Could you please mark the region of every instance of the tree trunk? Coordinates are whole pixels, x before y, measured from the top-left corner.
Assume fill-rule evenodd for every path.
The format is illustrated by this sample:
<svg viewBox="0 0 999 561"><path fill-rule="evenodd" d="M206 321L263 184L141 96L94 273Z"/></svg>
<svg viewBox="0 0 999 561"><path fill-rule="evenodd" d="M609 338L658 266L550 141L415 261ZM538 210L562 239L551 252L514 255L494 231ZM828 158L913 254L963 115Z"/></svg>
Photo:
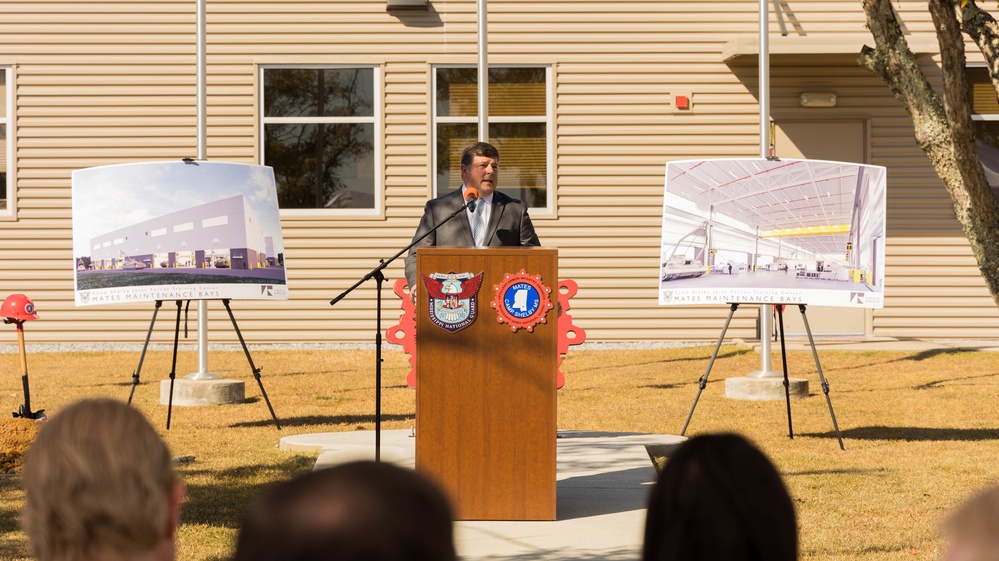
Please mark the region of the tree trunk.
<svg viewBox="0 0 999 561"><path fill-rule="evenodd" d="M861 0L876 47L864 47L860 56L860 64L882 79L907 111L913 122L917 144L923 149L951 197L956 216L969 242L987 286L995 301L999 305L999 203L989 187L975 144L975 133L971 117L970 94L967 81L963 38L954 5L948 0L929 0L929 6L940 44L943 85L943 100L933 89L908 46L889 0ZM967 27L972 12L968 12L963 24ZM990 68L996 67L996 58L990 59ZM981 36L989 36L986 29Z"/></svg>

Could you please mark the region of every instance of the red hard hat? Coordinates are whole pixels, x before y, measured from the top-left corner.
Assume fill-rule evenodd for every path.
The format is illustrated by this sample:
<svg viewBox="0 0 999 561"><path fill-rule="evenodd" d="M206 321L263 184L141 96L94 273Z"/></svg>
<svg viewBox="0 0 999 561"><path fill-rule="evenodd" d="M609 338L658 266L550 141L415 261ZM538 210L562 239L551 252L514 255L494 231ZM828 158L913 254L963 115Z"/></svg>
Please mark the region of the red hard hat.
<svg viewBox="0 0 999 561"><path fill-rule="evenodd" d="M28 297L23 294L12 294L7 296L0 308L0 317L12 320L31 320L38 319L33 302Z"/></svg>

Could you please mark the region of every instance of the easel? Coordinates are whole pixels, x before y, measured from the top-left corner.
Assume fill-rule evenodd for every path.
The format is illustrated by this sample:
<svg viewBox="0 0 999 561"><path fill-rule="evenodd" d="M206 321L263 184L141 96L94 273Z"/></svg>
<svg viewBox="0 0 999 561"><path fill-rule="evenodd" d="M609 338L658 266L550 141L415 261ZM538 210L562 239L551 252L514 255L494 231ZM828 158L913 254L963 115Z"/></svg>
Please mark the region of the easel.
<svg viewBox="0 0 999 561"><path fill-rule="evenodd" d="M829 386L824 376L819 360L813 337L809 326L806 314L806 305L798 304L799 310L801 314L826 401L841 450L845 450L842 438L829 396ZM695 408L703 390L706 386L711 369L721 346L730 323L735 312L739 308L739 303L730 303L730 310L722 331L710 359L705 373L700 377L698 390L683 427L680 433L681 437L685 434ZM773 304L778 316L778 320L783 368L783 382L787 407L789 438L793 439L793 432L789 391L789 383L783 322L783 304ZM765 337L771 336L768 332Z"/></svg>
<svg viewBox="0 0 999 561"><path fill-rule="evenodd" d="M261 369L255 366L245 342L229 305L229 299L221 299L227 312L241 345L266 404L278 431L281 427L262 383L260 373ZM172 410L173 394L175 377L181 316L181 300L176 300L177 309L171 370L169 374L170 384L168 403L168 414L165 428L170 429ZM158 312L162 305L162 300L156 300L154 311L140 356L137 367L132 376L132 383L128 403L131 404L136 386L139 384L140 374Z"/></svg>

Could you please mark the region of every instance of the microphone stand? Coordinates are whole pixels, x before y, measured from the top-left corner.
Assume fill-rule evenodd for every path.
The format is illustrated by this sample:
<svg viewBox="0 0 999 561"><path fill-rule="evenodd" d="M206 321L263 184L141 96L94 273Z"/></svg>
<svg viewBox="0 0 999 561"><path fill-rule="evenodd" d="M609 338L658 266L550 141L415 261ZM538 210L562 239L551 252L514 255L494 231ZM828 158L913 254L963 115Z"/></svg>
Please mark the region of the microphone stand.
<svg viewBox="0 0 999 561"><path fill-rule="evenodd" d="M371 279L377 280L376 297L376 334L375 338L376 350L375 366L376 378L375 448L375 461L380 463L381 425L381 413L382 347L382 330L381 326L382 306L382 287L386 279L382 271L396 259L448 222L466 210L475 211L476 198L469 197L467 201L446 218L388 259L380 259L378 266L365 275L353 285L330 301L330 306L334 305L365 282Z"/></svg>

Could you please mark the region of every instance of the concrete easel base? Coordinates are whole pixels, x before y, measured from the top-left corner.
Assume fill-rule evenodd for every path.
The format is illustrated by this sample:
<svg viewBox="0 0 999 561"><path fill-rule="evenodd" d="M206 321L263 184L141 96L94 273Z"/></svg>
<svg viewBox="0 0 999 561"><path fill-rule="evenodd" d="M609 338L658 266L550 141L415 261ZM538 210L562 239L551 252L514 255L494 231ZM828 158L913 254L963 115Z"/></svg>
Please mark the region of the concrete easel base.
<svg viewBox="0 0 999 561"><path fill-rule="evenodd" d="M728 377L725 382L725 397L744 400L780 400L785 399L785 392L783 384L783 377L744 377ZM799 399L809 396L808 379L789 377L788 391L791 399Z"/></svg>
<svg viewBox="0 0 999 561"><path fill-rule="evenodd" d="M173 405L182 406L197 406L241 403L245 401L245 383L239 380L223 379L192 380L183 378L174 379ZM170 403L170 379L161 380L160 391L160 403L165 405Z"/></svg>

